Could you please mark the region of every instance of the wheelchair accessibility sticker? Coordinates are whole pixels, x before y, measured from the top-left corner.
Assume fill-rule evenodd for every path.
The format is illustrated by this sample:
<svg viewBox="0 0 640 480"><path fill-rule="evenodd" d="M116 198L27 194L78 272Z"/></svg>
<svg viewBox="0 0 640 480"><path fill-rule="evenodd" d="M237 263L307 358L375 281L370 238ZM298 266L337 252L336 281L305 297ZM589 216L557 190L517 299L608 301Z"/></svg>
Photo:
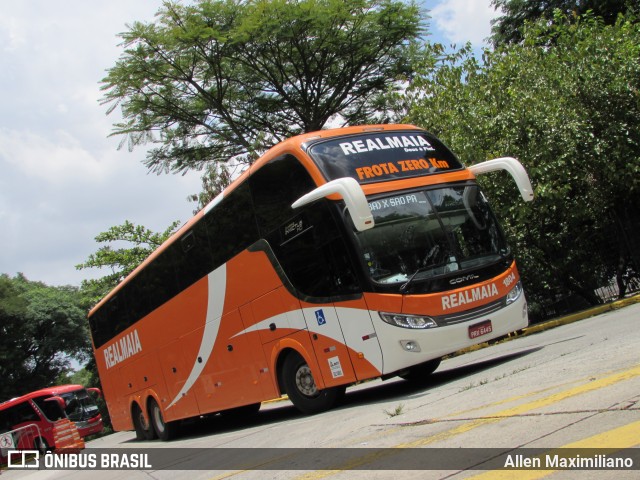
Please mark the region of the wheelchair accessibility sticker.
<svg viewBox="0 0 640 480"><path fill-rule="evenodd" d="M326 324L326 320L322 309L315 311L315 315L317 320L318 325L322 325Z"/></svg>

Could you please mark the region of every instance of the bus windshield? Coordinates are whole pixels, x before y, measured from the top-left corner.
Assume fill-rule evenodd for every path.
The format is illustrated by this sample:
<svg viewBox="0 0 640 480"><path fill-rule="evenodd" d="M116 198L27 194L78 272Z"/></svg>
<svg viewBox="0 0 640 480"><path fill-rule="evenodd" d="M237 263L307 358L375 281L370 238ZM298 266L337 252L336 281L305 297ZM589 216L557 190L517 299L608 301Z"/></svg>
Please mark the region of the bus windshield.
<svg viewBox="0 0 640 480"><path fill-rule="evenodd" d="M76 422L87 420L97 415L99 411L97 404L92 397L90 397L86 389L79 390L59 395L65 402L65 412L70 420Z"/></svg>
<svg viewBox="0 0 640 480"><path fill-rule="evenodd" d="M450 274L458 275L462 272L487 266L503 260L510 252L503 235L478 185L461 185L415 191L372 199L369 204L375 219L375 228L356 233L369 276L378 284L396 284L423 280Z"/></svg>

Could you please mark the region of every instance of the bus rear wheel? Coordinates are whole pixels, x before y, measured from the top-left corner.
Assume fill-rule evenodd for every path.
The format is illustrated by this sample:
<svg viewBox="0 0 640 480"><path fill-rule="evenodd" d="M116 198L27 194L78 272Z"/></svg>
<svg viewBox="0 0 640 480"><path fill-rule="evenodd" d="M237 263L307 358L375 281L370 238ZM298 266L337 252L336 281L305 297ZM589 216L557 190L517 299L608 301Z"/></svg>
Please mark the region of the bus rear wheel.
<svg viewBox="0 0 640 480"><path fill-rule="evenodd" d="M159 438L164 441L168 441L175 436L177 429L177 422L165 422L163 418L162 412L157 402L153 398L149 402L149 414L153 428L158 437Z"/></svg>
<svg viewBox="0 0 640 480"><path fill-rule="evenodd" d="M312 414L321 412L329 409L335 404L337 400L343 396L346 387L342 386L318 390L310 368L302 356L297 353L290 353L284 360L282 376L285 391L291 401L297 409L306 414Z"/></svg>
<svg viewBox="0 0 640 480"><path fill-rule="evenodd" d="M145 417L141 409L137 403L132 407L132 418L135 430L136 435L136 439L140 441L149 440L153 440L155 437L155 433L153 428L150 423Z"/></svg>

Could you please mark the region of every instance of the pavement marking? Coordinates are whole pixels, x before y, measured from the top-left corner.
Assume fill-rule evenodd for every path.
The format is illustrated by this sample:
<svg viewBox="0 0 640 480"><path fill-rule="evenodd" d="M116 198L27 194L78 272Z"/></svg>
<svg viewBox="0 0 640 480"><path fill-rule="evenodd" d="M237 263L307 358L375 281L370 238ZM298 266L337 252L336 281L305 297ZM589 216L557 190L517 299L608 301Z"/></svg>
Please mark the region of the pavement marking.
<svg viewBox="0 0 640 480"><path fill-rule="evenodd" d="M467 418L458 418L464 415L490 407L502 405L538 395L548 391L567 385L575 384L585 380L574 380L569 382L563 383L512 397L475 407L451 413L444 417L422 421L410 422L395 424L374 424L375 426L392 427L387 429L383 432L374 432L351 440L351 445L361 445L372 440L380 439L381 435L387 436L408 427L415 426L428 423L433 424L444 422L452 422L470 420ZM445 399L440 401L447 401ZM343 448L350 448L346 446Z"/></svg>
<svg viewBox="0 0 640 480"><path fill-rule="evenodd" d="M640 445L640 420L632 423L562 446L549 451L544 455L555 455L564 456L561 449L565 448L588 449L604 449L598 453L606 454L610 454L626 448L634 447ZM560 470L492 470L481 474L470 477L466 480L509 480L515 478L519 480L536 480L547 476Z"/></svg>
<svg viewBox="0 0 640 480"><path fill-rule="evenodd" d="M423 446L461 434L483 425L497 422L503 419L516 416L557 403L572 397L608 387L622 381L628 380L640 375L640 365L618 373L575 387L514 407L503 410L492 414L490 418L481 418L433 436L411 442L400 444L395 448L415 448Z"/></svg>
<svg viewBox="0 0 640 480"><path fill-rule="evenodd" d="M331 476L370 463L393 453L393 448L418 448L454 437L479 427L494 423L563 401L572 397L595 391L635 377L640 376L640 365L621 371L600 379L591 380L584 384L576 386L524 404L497 412L488 418L480 418L428 437L409 442L399 444L386 450L363 456L343 465L338 469L317 471L296 478L300 480L315 480ZM630 425L638 427L636 423Z"/></svg>

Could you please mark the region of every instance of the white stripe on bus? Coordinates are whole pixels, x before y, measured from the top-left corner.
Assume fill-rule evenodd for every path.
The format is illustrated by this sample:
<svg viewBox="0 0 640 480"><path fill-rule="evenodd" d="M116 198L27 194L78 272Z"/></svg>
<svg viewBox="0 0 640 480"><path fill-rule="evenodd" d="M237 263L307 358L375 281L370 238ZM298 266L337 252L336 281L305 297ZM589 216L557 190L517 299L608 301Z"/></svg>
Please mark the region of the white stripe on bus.
<svg viewBox="0 0 640 480"><path fill-rule="evenodd" d="M208 302L207 307L206 322L199 350L190 373L185 383L174 399L167 407L168 409L178 402L182 396L188 392L198 379L204 368L213 349L217 337L222 315L224 308L224 302L226 291L226 264L224 264L208 275Z"/></svg>

